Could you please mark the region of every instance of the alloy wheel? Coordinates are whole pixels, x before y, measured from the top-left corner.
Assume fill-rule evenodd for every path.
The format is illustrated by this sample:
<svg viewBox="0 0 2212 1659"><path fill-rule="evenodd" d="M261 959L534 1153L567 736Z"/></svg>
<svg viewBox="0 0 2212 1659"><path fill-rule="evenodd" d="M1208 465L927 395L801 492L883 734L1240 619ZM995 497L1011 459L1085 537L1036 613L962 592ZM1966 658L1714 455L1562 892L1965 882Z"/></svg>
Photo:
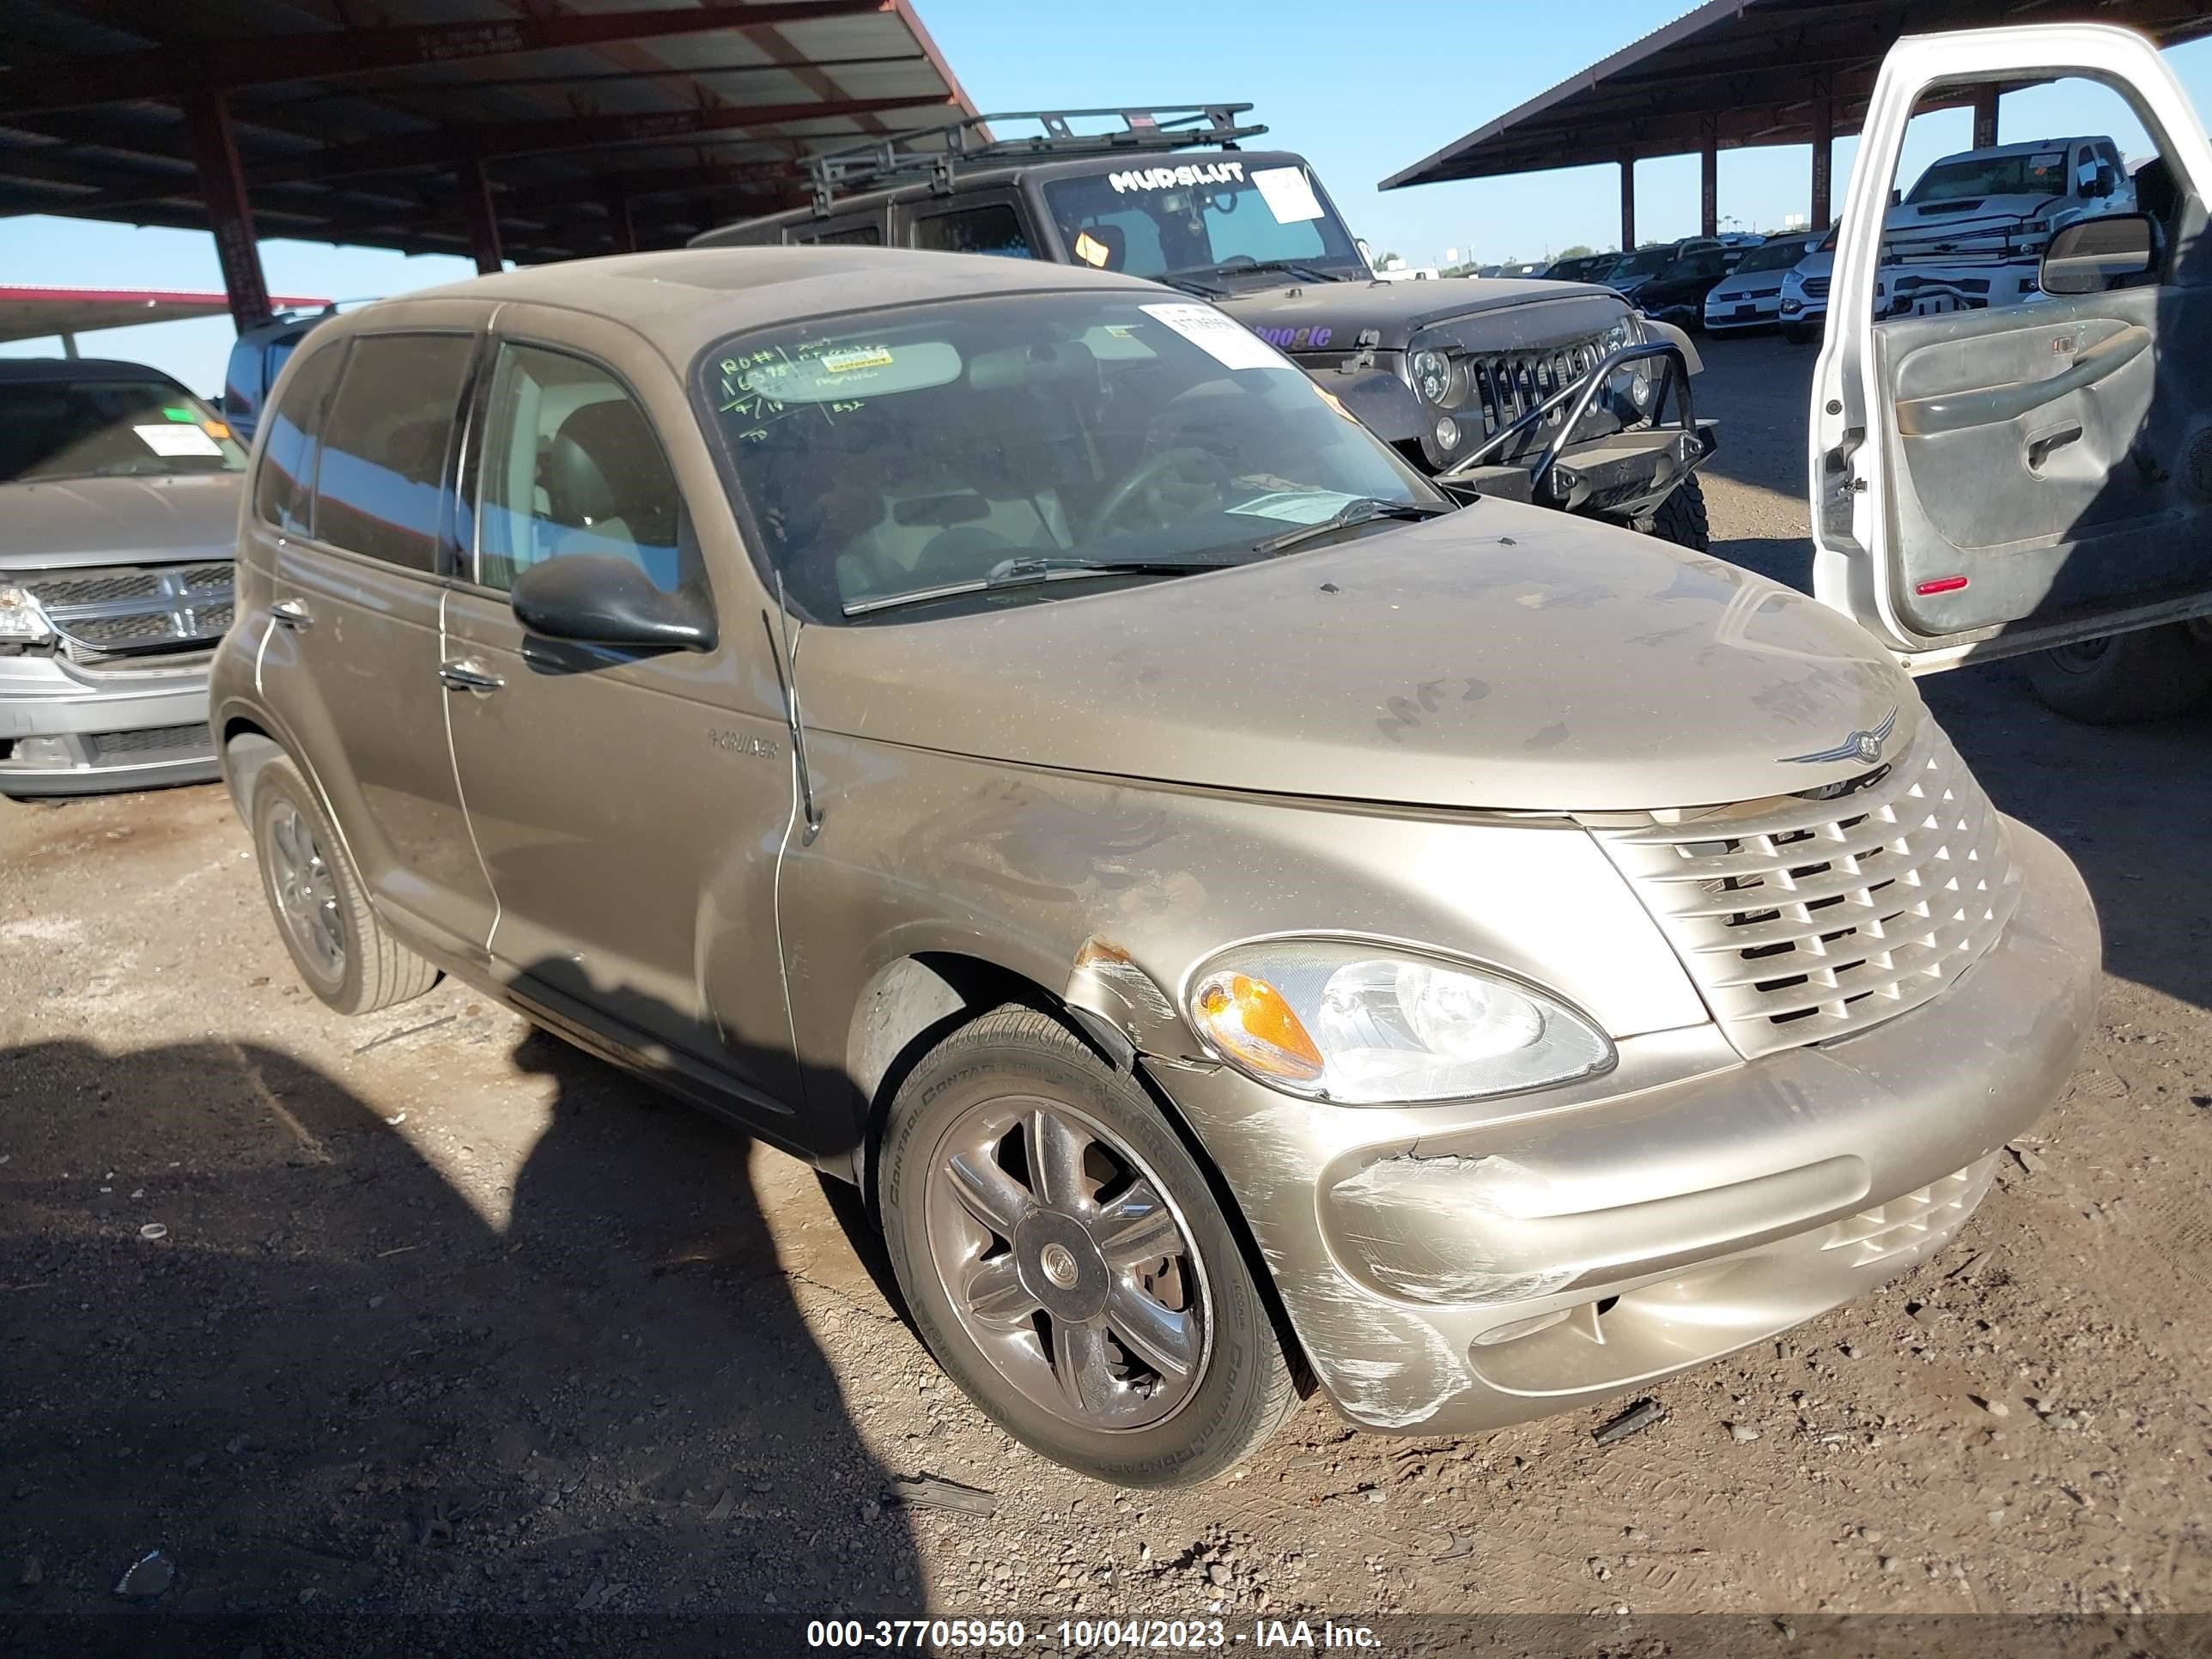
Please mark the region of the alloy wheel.
<svg viewBox="0 0 2212 1659"><path fill-rule="evenodd" d="M329 979L341 978L345 969L345 945L336 881L311 822L289 799L278 802L269 820L266 852L279 913L289 935L302 955Z"/></svg>
<svg viewBox="0 0 2212 1659"><path fill-rule="evenodd" d="M1187 1225L1157 1175L1115 1134L1063 1102L1022 1095L978 1102L950 1125L932 1160L926 1209L932 1262L962 1326L994 1369L1033 1402L1090 1430L1130 1431L1164 1423L1187 1402L1205 1372L1213 1326L1209 1287Z"/></svg>

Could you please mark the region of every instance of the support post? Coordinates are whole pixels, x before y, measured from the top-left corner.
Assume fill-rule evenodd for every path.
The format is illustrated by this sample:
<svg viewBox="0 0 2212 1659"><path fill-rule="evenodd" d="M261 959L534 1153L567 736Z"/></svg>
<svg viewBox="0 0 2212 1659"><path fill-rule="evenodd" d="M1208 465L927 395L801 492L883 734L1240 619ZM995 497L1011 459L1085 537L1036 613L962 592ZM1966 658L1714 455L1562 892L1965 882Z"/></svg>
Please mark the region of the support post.
<svg viewBox="0 0 2212 1659"><path fill-rule="evenodd" d="M471 251L480 275L495 274L502 269L503 260L496 216L486 173L481 158L471 157L460 166L459 180L470 240Z"/></svg>
<svg viewBox="0 0 2212 1659"><path fill-rule="evenodd" d="M59 336L64 358L70 361L78 361L82 356L76 336L73 331L65 331Z"/></svg>
<svg viewBox="0 0 2212 1659"><path fill-rule="evenodd" d="M1717 196L1717 123L1709 118L1706 122L1701 150L1701 235L1710 238L1717 236L1718 230Z"/></svg>
<svg viewBox="0 0 2212 1659"><path fill-rule="evenodd" d="M222 94L214 93L191 99L186 106L187 125L199 183L208 213L234 323L240 331L270 319L271 309L243 173L238 158L228 109Z"/></svg>
<svg viewBox="0 0 2212 1659"><path fill-rule="evenodd" d="M1620 161L1620 191L1621 250L1623 253L1633 252L1636 247L1636 235L1634 159L1624 156Z"/></svg>
<svg viewBox="0 0 2212 1659"><path fill-rule="evenodd" d="M1978 149L1994 148L1999 142L1999 107L2000 88L1995 82L1977 88L1973 105L1973 148Z"/></svg>
<svg viewBox="0 0 2212 1659"><path fill-rule="evenodd" d="M1809 228L1815 233L1824 232L1831 223L1833 137L1833 106L1832 97L1824 91L1814 99L1812 110L1812 148Z"/></svg>
<svg viewBox="0 0 2212 1659"><path fill-rule="evenodd" d="M608 195L605 207L609 216L613 251L621 253L633 253L639 251L631 197L627 189L617 185Z"/></svg>

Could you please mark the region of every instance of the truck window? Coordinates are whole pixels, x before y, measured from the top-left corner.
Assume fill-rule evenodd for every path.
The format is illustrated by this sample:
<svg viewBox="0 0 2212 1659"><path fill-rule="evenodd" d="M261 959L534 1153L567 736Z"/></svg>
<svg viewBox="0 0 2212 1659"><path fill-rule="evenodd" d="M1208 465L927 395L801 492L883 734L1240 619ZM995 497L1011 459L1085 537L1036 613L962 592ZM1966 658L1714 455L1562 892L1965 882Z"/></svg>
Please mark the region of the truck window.
<svg viewBox="0 0 2212 1659"><path fill-rule="evenodd" d="M919 249L1026 258L1036 257L1017 213L1009 204L995 203L917 217L915 222L912 245Z"/></svg>
<svg viewBox="0 0 2212 1659"><path fill-rule="evenodd" d="M1319 194L1304 166L1225 158L1210 161L1123 168L1052 179L1044 185L1045 199L1064 240L1079 261L1146 277L1235 269L1238 266L1295 260L1347 278L1364 278L1368 273L1351 234Z"/></svg>
<svg viewBox="0 0 2212 1659"><path fill-rule="evenodd" d="M825 245L883 246L884 238L880 222L848 223L837 228L794 229L788 235L792 244L809 246Z"/></svg>

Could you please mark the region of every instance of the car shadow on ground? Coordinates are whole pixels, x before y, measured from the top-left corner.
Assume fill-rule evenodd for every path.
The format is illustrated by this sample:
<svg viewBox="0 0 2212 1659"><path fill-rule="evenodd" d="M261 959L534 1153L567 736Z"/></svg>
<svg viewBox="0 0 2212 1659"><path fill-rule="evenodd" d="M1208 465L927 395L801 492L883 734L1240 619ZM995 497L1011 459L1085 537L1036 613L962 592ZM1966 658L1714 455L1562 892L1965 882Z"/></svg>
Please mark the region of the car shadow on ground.
<svg viewBox="0 0 2212 1659"><path fill-rule="evenodd" d="M401 1131L333 1078L276 1050L217 1040L113 1053L66 1039L0 1051L0 1441L6 1448L0 1651L392 1651L401 1638L468 1653L742 1650L747 1620L915 1607L921 1598L914 1541L781 1269L751 1183L746 1139L558 1041L533 1033L515 1048L516 1071L551 1079L550 1116L511 1188L445 1176ZM131 1600L115 1593L131 1565L158 1549Z"/></svg>

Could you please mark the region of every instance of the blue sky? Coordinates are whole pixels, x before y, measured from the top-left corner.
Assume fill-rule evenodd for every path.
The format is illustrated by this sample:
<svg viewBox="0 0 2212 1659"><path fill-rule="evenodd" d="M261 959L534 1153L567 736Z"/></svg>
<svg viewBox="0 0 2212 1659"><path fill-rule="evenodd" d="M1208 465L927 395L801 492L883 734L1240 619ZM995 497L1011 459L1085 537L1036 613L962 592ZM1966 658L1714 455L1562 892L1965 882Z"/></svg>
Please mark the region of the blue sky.
<svg viewBox="0 0 2212 1659"><path fill-rule="evenodd" d="M1437 263L1453 246L1488 261L1537 258L1578 241L1609 247L1618 234L1617 173L1610 166L1379 193L1374 183L1680 15L1686 0L1577 0L1569 28L1546 6L1469 5L1467 0L1119 0L1109 9L1024 0L917 0L925 21L979 106L989 110L1231 100L1252 102L1275 143L1308 156L1358 234L1416 264ZM211 241L203 234L25 217L0 231L0 283L220 289ZM466 261L270 240L262 248L271 291L345 298L391 295L471 274ZM1719 210L1747 228L1768 229L1807 207L1809 153L1801 147L1723 153ZM2109 132L2126 152L2141 154L2146 141L2114 94L2075 83L2012 94L2004 100L2000 137L2008 142L2064 133ZM216 390L232 331L224 319L110 331L87 339L86 350L155 363L203 392ZM1692 234L1698 228L1698 161L1685 156L1643 162L1638 171L1639 234L1646 240ZM1966 113L1948 111L1917 121L1905 165L1908 179L1936 156L1971 143ZM2212 40L2176 50L2170 58L2201 112L2212 108ZM1839 207L1856 141L1837 144L1834 201ZM0 345L0 353L46 355L53 342Z"/></svg>

